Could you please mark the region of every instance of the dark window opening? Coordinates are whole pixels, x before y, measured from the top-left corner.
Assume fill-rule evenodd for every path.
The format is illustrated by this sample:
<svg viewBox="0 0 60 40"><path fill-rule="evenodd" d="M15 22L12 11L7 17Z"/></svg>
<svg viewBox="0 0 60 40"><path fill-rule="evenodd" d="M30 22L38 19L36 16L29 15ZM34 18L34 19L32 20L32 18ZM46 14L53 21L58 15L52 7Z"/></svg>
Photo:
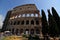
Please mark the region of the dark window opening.
<svg viewBox="0 0 60 40"><path fill-rule="evenodd" d="M20 34L23 33L23 29L21 29L20 32Z"/></svg>
<svg viewBox="0 0 60 40"><path fill-rule="evenodd" d="M21 24L22 26L24 23L24 21L22 21Z"/></svg>
<svg viewBox="0 0 60 40"><path fill-rule="evenodd" d="M26 31L29 31L29 29L26 29Z"/></svg>
<svg viewBox="0 0 60 40"><path fill-rule="evenodd" d="M31 24L35 25L34 24L34 21L32 19Z"/></svg>
<svg viewBox="0 0 60 40"><path fill-rule="evenodd" d="M20 21L18 21L17 24L18 26L20 23Z"/></svg>
<svg viewBox="0 0 60 40"><path fill-rule="evenodd" d="M34 29L31 29L31 32L29 33L34 34Z"/></svg>
<svg viewBox="0 0 60 40"><path fill-rule="evenodd" d="M14 21L14 25L16 25L16 21Z"/></svg>
<svg viewBox="0 0 60 40"><path fill-rule="evenodd" d="M36 21L36 24L39 25L39 21Z"/></svg>
<svg viewBox="0 0 60 40"><path fill-rule="evenodd" d="M18 29L16 29L16 35L18 35Z"/></svg>
<svg viewBox="0 0 60 40"><path fill-rule="evenodd" d="M26 22L26 25L30 24L29 23L28 19Z"/></svg>
<svg viewBox="0 0 60 40"><path fill-rule="evenodd" d="M36 34L40 34L40 30L38 29L36 29Z"/></svg>
<svg viewBox="0 0 60 40"><path fill-rule="evenodd" d="M12 30L12 34L14 34L14 27Z"/></svg>

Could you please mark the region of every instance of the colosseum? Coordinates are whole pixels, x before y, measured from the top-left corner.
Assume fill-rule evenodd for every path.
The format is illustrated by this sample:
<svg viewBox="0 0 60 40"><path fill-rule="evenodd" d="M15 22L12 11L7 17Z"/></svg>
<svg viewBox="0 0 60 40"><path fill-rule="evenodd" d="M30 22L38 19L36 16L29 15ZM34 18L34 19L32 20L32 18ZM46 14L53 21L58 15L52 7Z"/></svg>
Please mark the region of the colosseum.
<svg viewBox="0 0 60 40"><path fill-rule="evenodd" d="M2 29L2 31L8 31L6 30L11 31L12 34L17 34L15 35L21 34L19 35L24 34L29 34L34 35L32 34L39 35L41 34L42 27L41 24L42 23L41 20L40 12L36 6L35 4L26 4L24 5L18 6L14 8L13 9L8 11L4 21L3 24L4 22Z"/></svg>

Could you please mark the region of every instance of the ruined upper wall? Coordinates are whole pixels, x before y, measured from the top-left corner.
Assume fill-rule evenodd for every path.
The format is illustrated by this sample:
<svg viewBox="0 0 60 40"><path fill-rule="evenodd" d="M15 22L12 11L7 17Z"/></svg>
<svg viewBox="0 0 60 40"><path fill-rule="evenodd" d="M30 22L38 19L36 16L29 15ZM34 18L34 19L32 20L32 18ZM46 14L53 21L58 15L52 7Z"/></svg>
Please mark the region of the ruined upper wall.
<svg viewBox="0 0 60 40"><path fill-rule="evenodd" d="M12 9L17 9L22 7L22 8L26 7L24 8L35 7L36 10L36 8L35 4L23 4L25 5L18 6Z"/></svg>
<svg viewBox="0 0 60 40"><path fill-rule="evenodd" d="M36 4L26 4L24 5L18 6L14 8L13 9L11 14L10 19L13 19L19 17L39 17L40 15L39 11L35 5Z"/></svg>
<svg viewBox="0 0 60 40"><path fill-rule="evenodd" d="M27 4L19 6L18 6L14 8L13 7L12 14L17 14L15 13L19 14L18 13L20 14L21 13L30 13L31 11L31 13L37 10L38 10L36 6L34 5L36 4Z"/></svg>

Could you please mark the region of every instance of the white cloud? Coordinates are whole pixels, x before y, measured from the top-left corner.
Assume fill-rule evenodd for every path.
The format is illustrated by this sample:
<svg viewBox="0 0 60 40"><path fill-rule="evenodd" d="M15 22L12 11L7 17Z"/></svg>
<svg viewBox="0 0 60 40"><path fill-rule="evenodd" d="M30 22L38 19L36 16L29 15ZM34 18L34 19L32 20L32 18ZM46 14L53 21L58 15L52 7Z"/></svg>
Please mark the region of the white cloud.
<svg viewBox="0 0 60 40"><path fill-rule="evenodd" d="M4 16L0 14L0 29L1 29L3 24Z"/></svg>

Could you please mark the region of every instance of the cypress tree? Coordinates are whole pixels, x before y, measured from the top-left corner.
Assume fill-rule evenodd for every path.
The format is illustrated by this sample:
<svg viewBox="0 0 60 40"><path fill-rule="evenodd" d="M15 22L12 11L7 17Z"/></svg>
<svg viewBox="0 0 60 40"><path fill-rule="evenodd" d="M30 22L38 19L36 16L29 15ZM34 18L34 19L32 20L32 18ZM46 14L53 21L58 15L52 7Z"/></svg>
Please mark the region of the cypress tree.
<svg viewBox="0 0 60 40"><path fill-rule="evenodd" d="M54 7L52 7L52 14L53 14L54 19L56 21L58 28L60 29L60 19L58 14L54 8ZM59 33L60 34L60 32ZM59 30L60 31L60 30Z"/></svg>
<svg viewBox="0 0 60 40"><path fill-rule="evenodd" d="M1 28L0 31L1 33Z"/></svg>
<svg viewBox="0 0 60 40"><path fill-rule="evenodd" d="M56 23L53 17L50 12L50 10L48 10L48 16L49 28L49 35L53 37L56 36L58 36L58 28Z"/></svg>
<svg viewBox="0 0 60 40"><path fill-rule="evenodd" d="M42 15L42 31L43 35L47 35L48 31L48 25L46 16L44 11L42 10L41 9Z"/></svg>

